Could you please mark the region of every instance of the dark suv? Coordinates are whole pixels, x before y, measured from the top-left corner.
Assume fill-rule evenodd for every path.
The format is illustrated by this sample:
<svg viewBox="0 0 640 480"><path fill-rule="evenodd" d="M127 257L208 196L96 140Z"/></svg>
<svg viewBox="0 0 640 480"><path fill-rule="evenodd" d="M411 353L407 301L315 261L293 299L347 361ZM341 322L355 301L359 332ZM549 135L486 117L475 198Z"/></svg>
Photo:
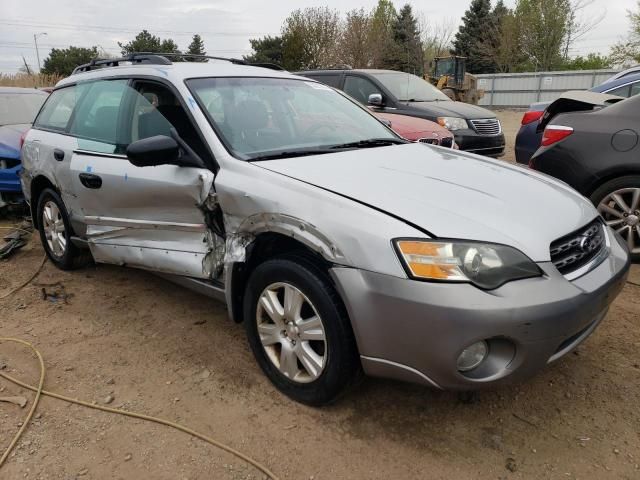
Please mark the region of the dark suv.
<svg viewBox="0 0 640 480"><path fill-rule="evenodd" d="M387 70L360 69L358 70L348 69L346 70L317 70L297 72L299 74L321 82L345 92L360 102L373 108L377 111L407 115L427 119L438 123L452 132L461 150L494 157L503 156L505 141L500 122L491 111L474 105L453 101L434 86L417 76L402 72Z"/></svg>

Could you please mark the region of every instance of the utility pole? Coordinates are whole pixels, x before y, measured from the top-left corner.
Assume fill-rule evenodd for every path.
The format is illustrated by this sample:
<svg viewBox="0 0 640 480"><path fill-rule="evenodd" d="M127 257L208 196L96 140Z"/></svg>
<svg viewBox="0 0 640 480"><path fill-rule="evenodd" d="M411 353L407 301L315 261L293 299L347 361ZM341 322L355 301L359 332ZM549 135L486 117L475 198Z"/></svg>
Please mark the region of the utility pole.
<svg viewBox="0 0 640 480"><path fill-rule="evenodd" d="M40 71L41 67L39 53L37 41L37 37L40 36L47 35L47 33L46 32L42 32L33 35L36 52L38 67L38 72Z"/></svg>

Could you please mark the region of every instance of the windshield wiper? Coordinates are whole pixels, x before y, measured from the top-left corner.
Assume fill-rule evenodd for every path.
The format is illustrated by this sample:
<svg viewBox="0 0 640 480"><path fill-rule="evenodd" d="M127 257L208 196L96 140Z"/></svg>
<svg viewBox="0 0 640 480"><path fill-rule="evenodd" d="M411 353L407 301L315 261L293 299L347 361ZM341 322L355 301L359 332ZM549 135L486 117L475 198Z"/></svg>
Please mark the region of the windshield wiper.
<svg viewBox="0 0 640 480"><path fill-rule="evenodd" d="M335 150L339 149L360 148L367 148L400 144L404 144L409 142L401 139L391 138L374 138L370 139L362 140L358 141L335 145L330 148Z"/></svg>
<svg viewBox="0 0 640 480"><path fill-rule="evenodd" d="M313 149L308 149L288 150L271 153L268 153L249 158L246 160L250 162L257 161L279 159L298 157L331 153L335 153L335 150L332 148L329 149L325 148L315 148Z"/></svg>

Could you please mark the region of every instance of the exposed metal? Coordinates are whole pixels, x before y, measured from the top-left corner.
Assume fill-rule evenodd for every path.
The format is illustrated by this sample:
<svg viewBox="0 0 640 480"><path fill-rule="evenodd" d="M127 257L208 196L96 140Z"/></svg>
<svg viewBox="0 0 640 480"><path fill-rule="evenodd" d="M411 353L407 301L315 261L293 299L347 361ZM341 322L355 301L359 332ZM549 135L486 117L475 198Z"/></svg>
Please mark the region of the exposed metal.
<svg viewBox="0 0 640 480"><path fill-rule="evenodd" d="M292 284L282 282L269 285L260 295L256 313L257 330L263 347L269 359L282 374L294 382L308 383L317 379L323 371L328 353L324 326L321 318L314 306L304 294Z"/></svg>

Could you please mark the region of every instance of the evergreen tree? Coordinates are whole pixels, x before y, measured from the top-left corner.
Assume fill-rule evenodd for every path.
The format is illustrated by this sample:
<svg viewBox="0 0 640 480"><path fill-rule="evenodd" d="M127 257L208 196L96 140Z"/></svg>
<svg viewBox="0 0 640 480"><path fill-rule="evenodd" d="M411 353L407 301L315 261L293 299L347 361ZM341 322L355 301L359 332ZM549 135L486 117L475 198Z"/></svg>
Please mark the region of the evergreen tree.
<svg viewBox="0 0 640 480"><path fill-rule="evenodd" d="M143 30L131 41L125 44L118 42L122 55L124 56L134 52L170 53L180 53L177 44L171 39L162 39L159 37L152 34L146 30ZM181 59L173 59L178 61Z"/></svg>
<svg viewBox="0 0 640 480"><path fill-rule="evenodd" d="M391 51L394 45L393 38L393 27L397 20L397 13L393 3L389 0L379 0L371 15L371 23L369 35L369 48L371 56L371 68L384 68L387 66L385 62L392 55Z"/></svg>
<svg viewBox="0 0 640 480"><path fill-rule="evenodd" d="M283 65L283 46L282 37L278 36L266 36L259 39L251 39L249 40L253 53L250 55L242 57L247 63L270 63L278 65Z"/></svg>
<svg viewBox="0 0 640 480"><path fill-rule="evenodd" d="M53 48L48 56L44 61L41 73L46 74L57 74L65 76L70 75L75 67L88 62L98 57L98 52L97 47L86 48L70 46L69 48L63 49L59 49Z"/></svg>
<svg viewBox="0 0 640 480"><path fill-rule="evenodd" d="M487 34L488 26L492 25L492 21L491 0L472 0L469 8L465 13L459 30L456 34L453 42L454 50L454 54L467 57L466 64L467 71L477 74L484 73L490 73L496 69L491 60L480 54L481 47L487 39ZM505 5L501 5L502 10Z"/></svg>
<svg viewBox="0 0 640 480"><path fill-rule="evenodd" d="M186 52L187 54L196 55L207 55L204 47L204 43L200 35L196 34L193 37L192 41L189 45ZM202 62L207 60L205 59L196 58L190 57L185 57L185 60L191 62Z"/></svg>
<svg viewBox="0 0 640 480"><path fill-rule="evenodd" d="M393 47L391 50L391 55L387 60L387 64L390 68L422 76L424 72L423 53L419 27L411 6L407 4L402 7L399 13L397 19L392 28L393 38Z"/></svg>

